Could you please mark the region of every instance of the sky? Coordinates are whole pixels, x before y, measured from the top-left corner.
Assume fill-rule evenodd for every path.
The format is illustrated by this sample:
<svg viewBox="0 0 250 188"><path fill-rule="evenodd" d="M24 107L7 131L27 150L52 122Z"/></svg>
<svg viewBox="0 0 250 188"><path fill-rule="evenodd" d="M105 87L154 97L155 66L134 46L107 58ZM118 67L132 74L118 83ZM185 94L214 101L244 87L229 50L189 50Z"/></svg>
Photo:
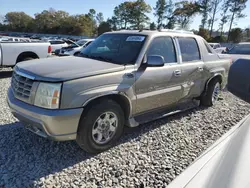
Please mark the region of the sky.
<svg viewBox="0 0 250 188"><path fill-rule="evenodd" d="M81 14L88 13L88 10L92 8L99 12L103 12L105 20L113 15L113 8L126 0L67 0L0 0L0 15L3 16L8 12L15 11L22 11L31 16L44 10L48 10L49 8L53 8L57 10L63 10L72 14ZM236 27L246 28L250 26L250 0L247 3L247 8L242 12L248 16L235 22L238 23L233 26ZM198 29L201 22L201 16L195 16L190 26L190 29ZM156 0L145 0L150 6L155 8ZM152 12L149 16L152 21L157 21ZM218 29L218 22L215 23L215 29ZM216 17L220 18L220 14ZM224 29L228 29L227 25Z"/></svg>

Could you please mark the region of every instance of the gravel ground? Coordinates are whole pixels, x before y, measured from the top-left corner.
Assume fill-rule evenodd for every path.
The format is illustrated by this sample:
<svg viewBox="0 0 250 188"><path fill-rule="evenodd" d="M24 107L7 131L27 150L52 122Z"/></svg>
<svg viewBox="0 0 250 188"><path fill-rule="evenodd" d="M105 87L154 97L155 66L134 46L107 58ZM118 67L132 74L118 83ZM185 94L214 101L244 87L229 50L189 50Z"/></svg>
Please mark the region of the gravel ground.
<svg viewBox="0 0 250 188"><path fill-rule="evenodd" d="M199 108L163 119L148 123L132 129L127 128L123 136L116 147L109 150L98 155L90 155L81 150L74 141L70 142L55 142L47 140L35 135L22 127L21 125L10 113L6 103L6 93L9 85L11 72L5 70L0 73L0 110L1 114L0 121L0 187L111 187L162 187L167 185L203 152L208 147L250 112L249 105L227 92L222 93L222 99L213 108Z"/></svg>

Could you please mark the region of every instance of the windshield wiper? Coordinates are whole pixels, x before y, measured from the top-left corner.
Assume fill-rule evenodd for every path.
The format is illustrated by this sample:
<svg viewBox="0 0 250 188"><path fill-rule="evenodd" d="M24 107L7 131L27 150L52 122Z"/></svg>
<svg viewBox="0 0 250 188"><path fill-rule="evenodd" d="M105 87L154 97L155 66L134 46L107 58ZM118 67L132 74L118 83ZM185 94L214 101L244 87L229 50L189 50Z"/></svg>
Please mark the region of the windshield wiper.
<svg viewBox="0 0 250 188"><path fill-rule="evenodd" d="M93 60L94 59L100 60L113 63L113 60L111 58L100 56L93 56ZM91 57L92 59L92 56Z"/></svg>
<svg viewBox="0 0 250 188"><path fill-rule="evenodd" d="M99 60L112 63L115 64L121 64L116 62L112 59L107 57L99 56L93 56L85 54L80 53L79 56L82 57L88 58L92 59Z"/></svg>
<svg viewBox="0 0 250 188"><path fill-rule="evenodd" d="M80 53L80 56L83 57L90 58L91 59L100 60L108 62L114 63L112 59L107 57L99 56L93 56L85 54Z"/></svg>

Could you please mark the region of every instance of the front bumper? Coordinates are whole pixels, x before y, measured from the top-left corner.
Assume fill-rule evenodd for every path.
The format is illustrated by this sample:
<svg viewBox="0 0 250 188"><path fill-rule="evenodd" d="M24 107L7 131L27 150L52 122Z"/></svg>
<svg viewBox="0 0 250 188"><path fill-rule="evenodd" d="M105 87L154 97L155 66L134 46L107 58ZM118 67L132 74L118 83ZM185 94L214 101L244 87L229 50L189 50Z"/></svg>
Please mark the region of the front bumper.
<svg viewBox="0 0 250 188"><path fill-rule="evenodd" d="M63 110L59 109L55 110L45 109L28 104L21 101L15 98L10 88L8 91L8 96L7 101L13 115L22 122L23 122L25 127L31 131L43 137L58 141L75 140L78 126L82 112L83 112L83 108L71 109Z"/></svg>

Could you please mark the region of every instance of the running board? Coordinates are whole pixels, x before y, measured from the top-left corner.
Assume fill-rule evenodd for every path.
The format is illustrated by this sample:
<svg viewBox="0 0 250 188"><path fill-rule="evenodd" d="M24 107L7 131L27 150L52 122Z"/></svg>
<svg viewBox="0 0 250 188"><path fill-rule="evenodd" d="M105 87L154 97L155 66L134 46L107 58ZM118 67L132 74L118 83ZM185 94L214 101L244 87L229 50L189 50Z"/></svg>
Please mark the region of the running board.
<svg viewBox="0 0 250 188"><path fill-rule="evenodd" d="M177 104L170 107L160 109L140 115L136 116L133 118L129 119L128 127L135 127L141 124L147 123L152 121L170 116L178 113L182 112L198 107L200 104L200 102L196 100L191 100L193 101L188 101L180 103Z"/></svg>

